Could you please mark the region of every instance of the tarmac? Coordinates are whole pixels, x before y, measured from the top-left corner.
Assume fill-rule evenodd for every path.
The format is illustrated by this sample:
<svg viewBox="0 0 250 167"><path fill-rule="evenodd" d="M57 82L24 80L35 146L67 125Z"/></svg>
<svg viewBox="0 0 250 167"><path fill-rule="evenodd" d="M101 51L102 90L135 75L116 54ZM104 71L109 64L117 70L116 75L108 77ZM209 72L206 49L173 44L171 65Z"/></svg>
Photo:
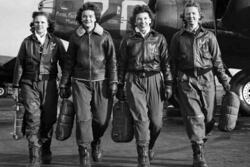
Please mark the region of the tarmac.
<svg viewBox="0 0 250 167"><path fill-rule="evenodd" d="M239 117L236 128L231 132L222 132L216 127L210 136L205 150L205 156L208 163L209 167L250 167L250 117ZM190 144L186 135L181 117L173 116L175 117L164 117L164 126L155 146L156 157L151 163L151 167L192 167L192 152ZM28 161L28 153L27 142L25 138L16 141L12 137L11 133L13 130L13 124L11 120L8 121L0 120L0 167L25 167ZM104 156L102 162L93 163L92 167L137 167L137 157L135 141L127 143L116 143L111 140L111 131L112 125L111 123L102 140L102 148ZM59 141L53 138L52 145L53 159L51 165L42 165L42 167L78 167L78 157L77 146L74 132L71 137L64 141Z"/></svg>

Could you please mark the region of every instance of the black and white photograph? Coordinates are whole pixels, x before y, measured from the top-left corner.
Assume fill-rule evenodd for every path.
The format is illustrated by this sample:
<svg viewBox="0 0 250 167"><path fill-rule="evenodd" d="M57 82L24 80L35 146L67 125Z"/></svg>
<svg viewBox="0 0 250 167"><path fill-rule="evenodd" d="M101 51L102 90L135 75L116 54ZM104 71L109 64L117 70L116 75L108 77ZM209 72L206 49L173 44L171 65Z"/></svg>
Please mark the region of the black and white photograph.
<svg viewBox="0 0 250 167"><path fill-rule="evenodd" d="M0 15L0 167L250 167L250 20L250 0L22 0L1 0Z"/></svg>

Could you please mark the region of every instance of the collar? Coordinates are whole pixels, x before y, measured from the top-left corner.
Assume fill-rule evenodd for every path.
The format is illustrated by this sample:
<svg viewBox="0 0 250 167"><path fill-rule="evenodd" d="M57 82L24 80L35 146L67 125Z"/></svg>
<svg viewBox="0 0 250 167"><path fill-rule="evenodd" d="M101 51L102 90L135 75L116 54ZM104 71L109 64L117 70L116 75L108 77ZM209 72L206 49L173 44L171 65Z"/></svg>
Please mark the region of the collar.
<svg viewBox="0 0 250 167"><path fill-rule="evenodd" d="M134 36L139 35L143 37L138 29L137 31L136 28L135 28L131 35ZM156 32L154 29L150 28L149 31L144 37L148 36L150 34L155 34Z"/></svg>
<svg viewBox="0 0 250 167"><path fill-rule="evenodd" d="M31 36L33 40L39 41L37 36L35 32L31 35ZM47 36L49 40L50 38L51 40L52 36L51 34L47 32L45 36L44 34L45 40Z"/></svg>
<svg viewBox="0 0 250 167"><path fill-rule="evenodd" d="M138 33L139 33L144 37L150 32L151 28L150 27L147 31L146 29L146 33L144 34L140 31L138 27L135 27L135 32Z"/></svg>
<svg viewBox="0 0 250 167"><path fill-rule="evenodd" d="M42 46L44 43L46 38L47 32L44 33L43 36L41 36L35 32L35 35L37 39L41 44Z"/></svg>
<svg viewBox="0 0 250 167"><path fill-rule="evenodd" d="M99 35L103 35L104 29L97 23L96 23L94 28L93 31L94 32L98 34ZM86 30L81 26L79 26L76 30L76 34L80 37L84 35L86 32Z"/></svg>
<svg viewBox="0 0 250 167"><path fill-rule="evenodd" d="M196 29L199 30L201 32L206 32L207 31L204 27L199 24L199 27ZM192 32L188 31L185 27L181 29L180 32L181 35L186 32L190 33Z"/></svg>

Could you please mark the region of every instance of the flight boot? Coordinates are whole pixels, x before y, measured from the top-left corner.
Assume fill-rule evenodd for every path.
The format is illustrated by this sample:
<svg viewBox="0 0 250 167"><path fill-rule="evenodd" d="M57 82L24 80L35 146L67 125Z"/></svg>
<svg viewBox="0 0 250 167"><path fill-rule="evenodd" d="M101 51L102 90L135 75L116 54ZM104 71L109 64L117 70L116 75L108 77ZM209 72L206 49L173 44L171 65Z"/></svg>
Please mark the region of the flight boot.
<svg viewBox="0 0 250 167"><path fill-rule="evenodd" d="M98 140L91 142L92 155L93 161L98 162L100 162L102 159L102 154L101 145L101 141L99 138Z"/></svg>
<svg viewBox="0 0 250 167"><path fill-rule="evenodd" d="M193 142L192 141L193 157L193 167L208 167L208 166L205 159L204 154L204 143L200 144Z"/></svg>
<svg viewBox="0 0 250 167"><path fill-rule="evenodd" d="M52 153L50 147L51 143L51 139L42 144L41 151L41 156L42 164L51 164L52 158Z"/></svg>
<svg viewBox="0 0 250 167"><path fill-rule="evenodd" d="M148 146L149 145L137 145L138 161L138 167L150 167L149 155Z"/></svg>
<svg viewBox="0 0 250 167"><path fill-rule="evenodd" d="M27 167L40 167L41 165L41 148L36 146L29 146L29 165L28 163Z"/></svg>
<svg viewBox="0 0 250 167"><path fill-rule="evenodd" d="M154 153L153 149L149 149L148 156L149 154L149 160L152 161L153 160L155 156L155 151Z"/></svg>
<svg viewBox="0 0 250 167"><path fill-rule="evenodd" d="M89 149L86 147L79 146L78 152L79 150L79 155L80 167L91 167L90 156Z"/></svg>

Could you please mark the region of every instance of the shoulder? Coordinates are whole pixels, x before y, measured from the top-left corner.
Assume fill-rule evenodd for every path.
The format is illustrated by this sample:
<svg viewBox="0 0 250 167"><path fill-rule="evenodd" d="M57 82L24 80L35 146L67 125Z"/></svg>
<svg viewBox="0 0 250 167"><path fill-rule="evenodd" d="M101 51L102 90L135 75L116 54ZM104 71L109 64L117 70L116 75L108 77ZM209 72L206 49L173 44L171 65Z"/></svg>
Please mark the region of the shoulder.
<svg viewBox="0 0 250 167"><path fill-rule="evenodd" d="M103 32L102 35L106 37L111 38L111 36L110 32L104 29L103 28Z"/></svg>
<svg viewBox="0 0 250 167"><path fill-rule="evenodd" d="M35 38L33 34L30 35L24 38L23 42L27 42L33 40Z"/></svg>
<svg viewBox="0 0 250 167"><path fill-rule="evenodd" d="M173 34L172 39L176 39L175 40L179 38L184 32L184 30L182 29Z"/></svg>

